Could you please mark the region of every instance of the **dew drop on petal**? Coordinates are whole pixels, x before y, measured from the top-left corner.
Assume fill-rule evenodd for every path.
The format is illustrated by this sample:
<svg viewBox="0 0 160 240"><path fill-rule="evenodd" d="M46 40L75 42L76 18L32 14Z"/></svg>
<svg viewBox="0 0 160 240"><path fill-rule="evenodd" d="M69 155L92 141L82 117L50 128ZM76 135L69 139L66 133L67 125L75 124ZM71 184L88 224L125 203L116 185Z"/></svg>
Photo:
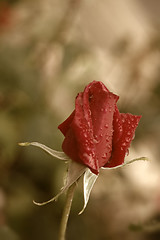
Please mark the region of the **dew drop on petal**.
<svg viewBox="0 0 160 240"><path fill-rule="evenodd" d="M90 148L88 147L85 149L88 151L90 151Z"/></svg>
<svg viewBox="0 0 160 240"><path fill-rule="evenodd" d="M126 142L130 142L130 138L128 137L125 138Z"/></svg>
<svg viewBox="0 0 160 240"><path fill-rule="evenodd" d="M121 134L123 130L122 131L122 127L121 128L120 126L119 131Z"/></svg>
<svg viewBox="0 0 160 240"><path fill-rule="evenodd" d="M92 162L93 158L91 154L84 153L83 155L84 159L85 157L89 163Z"/></svg>
<svg viewBox="0 0 160 240"><path fill-rule="evenodd" d="M86 139L87 137L87 133L85 131L84 136Z"/></svg>
<svg viewBox="0 0 160 240"><path fill-rule="evenodd" d="M109 142L109 136L106 136L106 142Z"/></svg>
<svg viewBox="0 0 160 240"><path fill-rule="evenodd" d="M99 140L93 139L93 142L96 144L100 143L99 142Z"/></svg>
<svg viewBox="0 0 160 240"><path fill-rule="evenodd" d="M95 144L99 143L101 141L99 140L97 135L95 135L93 141Z"/></svg>
<svg viewBox="0 0 160 240"><path fill-rule="evenodd" d="M102 156L103 159L106 159L107 155L107 153L104 153Z"/></svg>
<svg viewBox="0 0 160 240"><path fill-rule="evenodd" d="M126 142L123 142L122 145L123 146L125 147L126 146Z"/></svg>
<svg viewBox="0 0 160 240"><path fill-rule="evenodd" d="M126 154L127 157L129 154L129 149L127 149Z"/></svg>

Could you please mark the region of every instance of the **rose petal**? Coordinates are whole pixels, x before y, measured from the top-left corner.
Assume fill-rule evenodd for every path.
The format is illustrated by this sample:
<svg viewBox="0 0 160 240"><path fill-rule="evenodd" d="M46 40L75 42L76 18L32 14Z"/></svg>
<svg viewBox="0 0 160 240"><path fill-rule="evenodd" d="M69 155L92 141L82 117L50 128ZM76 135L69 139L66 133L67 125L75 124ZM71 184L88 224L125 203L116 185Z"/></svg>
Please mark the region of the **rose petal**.
<svg viewBox="0 0 160 240"><path fill-rule="evenodd" d="M121 136L118 141L116 141L116 134L119 138L119 136L117 132L118 126L116 128L116 130L114 134L112 135L115 135L113 138L113 144L112 155L109 161L104 167L114 167L119 165L123 163L124 161L124 159L129 147L130 147L131 142L133 139L135 133L136 127L137 127L140 120L141 116L134 115L127 113L128 114L122 113L119 115L121 116L122 126L122 132ZM119 123L117 121L117 126Z"/></svg>
<svg viewBox="0 0 160 240"><path fill-rule="evenodd" d="M93 130L91 118L89 108L86 107L84 102L84 98L85 90L84 93L79 93L76 99L75 110L75 115L73 121L71 125L72 130L74 133L76 139L78 151L77 152L80 162L91 168L93 172L98 173L99 168L97 158L96 160L95 151L93 140Z"/></svg>
<svg viewBox="0 0 160 240"><path fill-rule="evenodd" d="M63 133L66 136L62 145L63 150L71 159L84 164L90 168L93 173L98 174L99 168L105 165L109 159L111 155L112 147L113 123L113 116L118 98L119 97L108 91L108 90L103 83L94 81L85 88L84 93L79 93L76 99L75 110L65 122L60 125L59 128Z"/></svg>
<svg viewBox="0 0 160 240"><path fill-rule="evenodd" d="M67 155L73 160L77 162L78 162L82 163L77 153L78 153L78 148L76 138L72 129L71 127L67 132L64 140L62 144L62 148L63 150L66 154Z"/></svg>
<svg viewBox="0 0 160 240"><path fill-rule="evenodd" d="M66 135L66 134L69 129L74 117L75 113L75 111L73 111L69 117L62 123L58 126L58 130L59 128L60 130L63 134L65 137Z"/></svg>
<svg viewBox="0 0 160 240"><path fill-rule="evenodd" d="M119 111L117 106L116 105L114 114L113 119L113 127L114 131L113 136L113 144L115 145L116 142L118 142L122 134L122 124L121 115Z"/></svg>
<svg viewBox="0 0 160 240"><path fill-rule="evenodd" d="M89 89L89 97L90 101L89 102L93 127L94 143L95 143L96 155L98 160L99 166L100 167L104 166L108 161L111 155L112 147L113 124L113 116L115 109L116 103L119 97L108 91L108 89L100 82L93 82L95 83L91 85Z"/></svg>

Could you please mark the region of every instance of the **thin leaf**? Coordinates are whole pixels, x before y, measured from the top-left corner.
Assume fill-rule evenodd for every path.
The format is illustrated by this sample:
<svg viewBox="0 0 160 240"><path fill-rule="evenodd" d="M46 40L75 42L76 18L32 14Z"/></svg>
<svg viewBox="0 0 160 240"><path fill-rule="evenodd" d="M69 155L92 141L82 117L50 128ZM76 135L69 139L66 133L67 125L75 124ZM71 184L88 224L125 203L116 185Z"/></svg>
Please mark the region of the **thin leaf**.
<svg viewBox="0 0 160 240"><path fill-rule="evenodd" d="M83 208L80 212L79 214L82 214L86 207L89 200L90 194L92 189L95 182L98 177L99 176L91 172L89 168L88 168L85 173L84 176L84 180L83 184L84 190L84 204Z"/></svg>
<svg viewBox="0 0 160 240"><path fill-rule="evenodd" d="M122 164L114 167L108 168L110 167L106 168L101 168L104 169L115 169L123 167L137 161L141 161L141 160L145 161L149 161L150 160L146 157L142 157L134 159L133 159Z"/></svg>
<svg viewBox="0 0 160 240"><path fill-rule="evenodd" d="M35 146L41 148L42 150L46 152L50 155L61 160L65 160L65 161L67 160L68 162L69 158L70 157L66 156L66 154L64 152L56 151L48 147L43 144L36 142L26 142L22 143L19 143L20 146L32 146L30 145Z"/></svg>
<svg viewBox="0 0 160 240"><path fill-rule="evenodd" d="M40 203L33 201L34 203L35 204L39 206L45 205L58 199L58 197L66 191L73 183L77 181L80 177L86 170L86 166L78 163L71 160L70 159L69 166L67 176L65 183L62 189L61 190L56 196L49 200L44 202Z"/></svg>

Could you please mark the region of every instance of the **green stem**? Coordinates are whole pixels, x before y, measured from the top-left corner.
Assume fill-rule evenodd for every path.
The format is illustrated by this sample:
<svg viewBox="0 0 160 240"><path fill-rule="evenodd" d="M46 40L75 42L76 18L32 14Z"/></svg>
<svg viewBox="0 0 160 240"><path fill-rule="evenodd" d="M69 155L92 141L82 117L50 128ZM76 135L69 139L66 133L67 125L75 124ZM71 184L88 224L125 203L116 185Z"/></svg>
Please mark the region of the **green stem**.
<svg viewBox="0 0 160 240"><path fill-rule="evenodd" d="M60 226L59 235L59 240L65 240L65 236L67 225L68 220L70 212L72 202L74 194L74 190L75 190L76 183L73 183L69 188L67 192L66 200L63 212Z"/></svg>

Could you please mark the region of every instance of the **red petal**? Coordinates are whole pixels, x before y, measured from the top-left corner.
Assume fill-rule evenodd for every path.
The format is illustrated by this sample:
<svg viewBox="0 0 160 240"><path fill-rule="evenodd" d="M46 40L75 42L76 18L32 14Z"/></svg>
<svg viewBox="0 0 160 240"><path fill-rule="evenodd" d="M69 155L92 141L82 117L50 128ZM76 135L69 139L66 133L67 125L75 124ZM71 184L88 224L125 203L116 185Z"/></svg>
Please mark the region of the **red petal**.
<svg viewBox="0 0 160 240"><path fill-rule="evenodd" d="M76 138L72 129L71 127L67 132L64 140L62 146L63 151L73 160L77 162L81 162L80 158L79 160L78 152L78 148Z"/></svg>
<svg viewBox="0 0 160 240"><path fill-rule="evenodd" d="M120 114L116 104L118 97L112 93L105 87L103 83L94 81L85 88L84 92L79 94L76 99L75 110L59 127L59 128L65 136L65 138L62 146L63 150L71 159L81 163L87 166L96 174L99 172L99 168L104 166L107 167L113 167L121 164L124 162L124 158L127 151L133 138L135 130L138 125L141 116L137 116L130 114Z"/></svg>
<svg viewBox="0 0 160 240"><path fill-rule="evenodd" d="M95 152L98 160L99 166L100 167L104 166L108 161L111 155L112 147L113 124L113 116L115 109L116 103L119 97L110 92L106 88L101 82L94 82L91 86L89 90L90 94L89 99L90 97L90 105L91 115L93 127L93 132L95 147Z"/></svg>
<svg viewBox="0 0 160 240"><path fill-rule="evenodd" d="M116 142L118 142L122 134L122 124L121 115L119 111L117 106L116 105L114 114L113 119L113 127L114 131L113 136L113 144L115 145Z"/></svg>
<svg viewBox="0 0 160 240"><path fill-rule="evenodd" d="M134 115L127 113L128 114L122 113L119 115L121 116L122 128L122 130L120 130L119 126L120 126L118 121L116 127L116 121L114 121L114 123L115 131L113 135L113 142L112 155L109 161L104 167L114 167L122 164L124 161L125 156L132 141L135 133L136 127L137 127L140 120L141 116ZM115 113L115 119L117 115L118 117L118 113ZM119 139L117 142L116 137L120 138ZM120 131L118 133L118 127L119 129ZM122 131L121 135L120 133Z"/></svg>
<svg viewBox="0 0 160 240"><path fill-rule="evenodd" d="M62 146L63 150L72 160L77 161L87 166L97 175L99 171L99 168L105 165L109 159L111 155L112 147L113 123L113 116L118 98L119 97L112 93L100 82L92 81L85 89L83 93L78 94L75 105L75 110L59 127L59 128L65 136L65 138Z"/></svg>
<svg viewBox="0 0 160 240"><path fill-rule="evenodd" d="M75 116L71 125L71 127L75 135L76 140L78 148L77 155L81 162L82 163L89 167L93 172L97 174L99 169L98 163L95 154L95 150L93 140L93 133L92 122L90 112L90 110L84 101L85 97L85 90L84 93L80 93L77 97L76 99L75 110Z"/></svg>
<svg viewBox="0 0 160 240"><path fill-rule="evenodd" d="M75 113L75 111L73 111L69 117L62 123L58 126L58 130L59 128L60 130L63 134L65 137L66 135L66 134L69 129L74 117Z"/></svg>

